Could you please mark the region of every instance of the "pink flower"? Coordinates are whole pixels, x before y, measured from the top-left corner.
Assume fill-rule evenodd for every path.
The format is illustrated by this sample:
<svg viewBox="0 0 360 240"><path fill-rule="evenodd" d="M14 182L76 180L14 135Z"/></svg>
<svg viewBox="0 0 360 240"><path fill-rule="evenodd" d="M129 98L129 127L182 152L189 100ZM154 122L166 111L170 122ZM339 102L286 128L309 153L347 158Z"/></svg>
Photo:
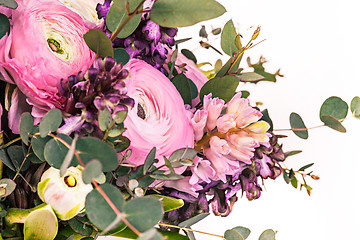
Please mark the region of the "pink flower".
<svg viewBox="0 0 360 240"><path fill-rule="evenodd" d="M184 56L183 54L179 52L177 56L177 58L175 64L179 66L180 65L186 64L185 68L186 70L184 73L185 76L193 81L197 88L200 93L200 90L203 86L208 80L208 79L203 73L196 65L193 61ZM192 104L194 106L196 106L200 101L199 95L197 98L193 99Z"/></svg>
<svg viewBox="0 0 360 240"><path fill-rule="evenodd" d="M249 100L244 98L241 98L241 93L237 93L228 103L227 105L227 109L226 113L229 114L233 114L236 122L237 127L241 128L246 126L259 120L262 116L261 112L253 108L249 105Z"/></svg>
<svg viewBox="0 0 360 240"><path fill-rule="evenodd" d="M203 190L202 186L196 183L196 184L189 184L190 176L187 176L182 179L174 181L166 181L164 186L178 190L189 194L195 197L198 197L199 194L195 191Z"/></svg>
<svg viewBox="0 0 360 240"><path fill-rule="evenodd" d="M224 133L228 132L231 128L235 128L236 126L236 122L235 122L233 114L225 114L217 119L216 123L217 127L217 130L222 133Z"/></svg>
<svg viewBox="0 0 360 240"><path fill-rule="evenodd" d="M226 137L226 139L228 143L230 148L231 148L230 155L238 160L243 162L247 164L251 164L251 159L254 155L255 148L260 146L260 144L247 133L245 131L241 131L230 135Z"/></svg>
<svg viewBox="0 0 360 240"><path fill-rule="evenodd" d="M213 98L211 93L209 94L204 96L203 105L204 109L208 111L208 113L207 126L206 124L207 129L211 131L212 130L216 127L216 122L218 118L220 115L225 103L224 100L217 98L219 97Z"/></svg>
<svg viewBox="0 0 360 240"><path fill-rule="evenodd" d="M162 156L170 157L168 156L176 150L185 147L193 147L194 143L194 134L189 120L186 114L184 104L180 95L174 86L162 73L145 62L137 59L132 59L125 67L130 71L130 78L126 80L126 84L128 91L128 95L135 100L135 107L129 111L123 126L128 130L123 134L131 140L130 148L133 154L125 161L137 165L143 164L147 155L152 148L156 146L156 157L160 159L158 166L164 163ZM185 170L182 167L178 172Z"/></svg>
<svg viewBox="0 0 360 240"><path fill-rule="evenodd" d="M215 177L216 173L214 169L211 166L211 165L210 161L206 160L203 159L199 157L195 157L193 161L194 165L195 166L191 167L192 175L189 180L189 183L193 185L195 184L203 181L209 183L211 178Z"/></svg>
<svg viewBox="0 0 360 240"><path fill-rule="evenodd" d="M215 152L219 154L226 155L230 153L231 151L231 150L226 140L220 138L216 136L214 136L210 138L210 148Z"/></svg>
<svg viewBox="0 0 360 240"><path fill-rule="evenodd" d="M203 137L206 124L207 120L208 112L205 110L200 110L196 111L192 119L191 120L191 124L194 130L194 132L195 140L198 141Z"/></svg>
<svg viewBox="0 0 360 240"><path fill-rule="evenodd" d="M93 62L95 55L87 46L82 36L90 29L85 24L82 18L77 14L58 1L50 0L19 0L17 9L12 11L12 25L10 34L3 37L0 41L0 71L3 80L17 85L21 92L27 96L27 103L33 106L31 114L35 117L42 117L49 109L56 108L62 108L66 99L60 96L58 92L58 86L61 78L67 78L69 75L76 74L80 71L85 71Z"/></svg>

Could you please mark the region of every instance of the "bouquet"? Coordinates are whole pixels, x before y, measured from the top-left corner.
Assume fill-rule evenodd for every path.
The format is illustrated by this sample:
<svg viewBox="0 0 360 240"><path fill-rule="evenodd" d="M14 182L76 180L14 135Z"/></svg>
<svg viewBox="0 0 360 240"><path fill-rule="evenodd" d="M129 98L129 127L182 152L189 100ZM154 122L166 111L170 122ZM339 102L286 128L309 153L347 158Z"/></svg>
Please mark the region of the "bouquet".
<svg viewBox="0 0 360 240"><path fill-rule="evenodd" d="M0 58L1 102L0 149L1 171L0 190L1 204L0 239L97 239L101 234L136 239L195 239L193 225L213 212L217 216L227 217L240 196L254 201L261 196L263 182L283 176L285 182L296 188L305 189L309 196L312 189L306 178L319 179L310 169L312 162L298 169L286 168L283 163L288 157L302 152L298 150L284 152L281 140L285 135L278 134L280 129L274 129L270 113L259 104L252 104L248 98L250 93L238 88L239 83L254 84L263 81L275 82L281 75L280 71L271 74L264 68L265 60L262 56L256 64L248 57L246 70L243 61L244 53L261 42L260 26L249 37L239 34L231 20L208 33L204 27L199 30L200 46L228 56L226 64L218 61L205 71L200 69L207 63L198 63L195 54L181 46L191 38L176 39L177 29L221 16L225 11L222 5L213 0L113 0L5 0L0 2ZM342 123L348 115L349 105L340 98L332 96L325 100L320 109L321 124L341 132L347 132ZM299 114L291 113L290 120L291 130L299 138L308 139L308 129ZM235 226L219 237L229 240L246 239L251 232L247 227ZM354 97L350 104L351 114L360 119L360 97ZM260 240L275 239L275 231L268 229L261 233ZM214 47L208 39L208 35L220 37L221 50Z"/></svg>

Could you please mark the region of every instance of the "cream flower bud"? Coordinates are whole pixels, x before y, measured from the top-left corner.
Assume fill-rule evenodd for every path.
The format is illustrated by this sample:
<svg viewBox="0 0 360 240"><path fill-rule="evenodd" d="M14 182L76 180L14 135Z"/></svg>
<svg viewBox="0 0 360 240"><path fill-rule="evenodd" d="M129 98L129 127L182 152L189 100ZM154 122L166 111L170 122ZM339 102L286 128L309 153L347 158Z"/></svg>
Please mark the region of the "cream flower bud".
<svg viewBox="0 0 360 240"><path fill-rule="evenodd" d="M267 122L263 121L258 121L244 128L244 130L250 133L250 132L259 134L261 133L265 133L269 130L270 126Z"/></svg>
<svg viewBox="0 0 360 240"><path fill-rule="evenodd" d="M219 154L225 155L229 154L231 150L226 140L220 138L216 136L214 136L210 138L210 146L213 151Z"/></svg>
<svg viewBox="0 0 360 240"><path fill-rule="evenodd" d="M68 168L64 175L61 178L60 174L60 170L51 167L43 173L40 183L38 185L38 195L43 201L51 206L58 217L63 220L68 220L74 217L84 209L86 196L93 189L91 184L85 184L82 180L82 172L83 168L79 166L77 167L72 167Z"/></svg>

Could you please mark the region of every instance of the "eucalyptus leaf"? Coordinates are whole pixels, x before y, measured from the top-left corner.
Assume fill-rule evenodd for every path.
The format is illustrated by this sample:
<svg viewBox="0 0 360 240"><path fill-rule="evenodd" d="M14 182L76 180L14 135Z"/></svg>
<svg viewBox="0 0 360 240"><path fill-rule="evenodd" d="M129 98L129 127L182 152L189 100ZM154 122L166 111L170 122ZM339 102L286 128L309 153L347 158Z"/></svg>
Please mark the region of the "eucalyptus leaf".
<svg viewBox="0 0 360 240"><path fill-rule="evenodd" d="M162 206L160 201L154 198L149 196L144 196L146 197L141 197L135 198L125 203L124 208L125 217L135 228L141 232L145 232L153 227L162 219L163 215L163 211Z"/></svg>
<svg viewBox="0 0 360 240"><path fill-rule="evenodd" d="M224 236L225 240L244 240L244 237L241 235L242 234L234 230L230 229L228 230L226 230L224 234Z"/></svg>
<svg viewBox="0 0 360 240"><path fill-rule="evenodd" d="M206 94L212 93L212 98L218 97L218 98L222 99L226 102L228 102L233 96L239 83L239 81L236 77L232 76L225 76L223 77L218 77L211 79L207 82L203 86L200 91L200 98L203 102L204 95L208 95Z"/></svg>
<svg viewBox="0 0 360 240"><path fill-rule="evenodd" d="M276 234L272 229L268 229L266 230L260 235L259 240L275 240L275 234Z"/></svg>
<svg viewBox="0 0 360 240"><path fill-rule="evenodd" d="M84 169L82 172L82 179L85 184L89 184L93 181L92 180L97 178L103 173L102 170L102 166L101 162L95 159L93 159L86 164Z"/></svg>
<svg viewBox="0 0 360 240"><path fill-rule="evenodd" d="M39 125L40 136L44 138L45 137L51 132L55 132L59 127L61 125L62 119L62 114L60 110L58 109L52 109L43 117Z"/></svg>
<svg viewBox="0 0 360 240"><path fill-rule="evenodd" d="M143 170L143 174L146 174L147 172L153 164L155 161L156 151L156 147L153 147L147 156L144 163Z"/></svg>
<svg viewBox="0 0 360 240"><path fill-rule="evenodd" d="M320 109L320 118L322 122L323 120L323 116L328 115L340 120L346 117L348 112L348 104L340 98L338 97L336 97L332 96L334 97L329 97L329 98L325 100Z"/></svg>
<svg viewBox="0 0 360 240"><path fill-rule="evenodd" d="M289 176L285 170L283 170L283 176L284 180L288 185L290 183L290 179Z"/></svg>
<svg viewBox="0 0 360 240"><path fill-rule="evenodd" d="M163 208L164 212L166 212L180 208L184 205L184 201L181 199L179 199L172 197L156 194L151 194L153 195L148 195L157 198L161 201Z"/></svg>
<svg viewBox="0 0 360 240"><path fill-rule="evenodd" d="M186 228L193 225L194 224L202 220L211 214L209 213L201 213L203 214L199 214L182 222L180 222L178 226L180 227L184 227Z"/></svg>
<svg viewBox="0 0 360 240"><path fill-rule="evenodd" d="M45 160L44 151L46 143L52 139L50 136L43 138L38 135L36 135L31 138L31 145L32 149L35 154L40 160L44 162Z"/></svg>
<svg viewBox="0 0 360 240"><path fill-rule="evenodd" d="M66 155L61 165L60 170L60 176L62 177L66 172L71 163L73 158L75 154L76 142L78 138L78 137L76 134L75 136Z"/></svg>
<svg viewBox="0 0 360 240"><path fill-rule="evenodd" d="M270 126L270 127L269 131L273 131L273 123L271 118L270 117L269 113L267 109L266 109L261 112L263 116L262 117L260 120L266 121Z"/></svg>
<svg viewBox="0 0 360 240"><path fill-rule="evenodd" d="M68 221L68 223L72 230L73 230L77 233L83 236L91 236L92 232L93 234L93 229L90 225L83 222L84 221L79 221L77 217L74 217Z"/></svg>
<svg viewBox="0 0 360 240"><path fill-rule="evenodd" d="M360 118L360 97L357 96L352 99L350 107L351 111L356 118Z"/></svg>
<svg viewBox="0 0 360 240"><path fill-rule="evenodd" d="M106 22L107 26L111 32L115 32L118 28L124 24L128 16L128 14L126 11L126 4L128 1L129 5L129 9L132 13L142 1L143 0L114 0L112 5L110 8L106 18ZM128 21L122 30L117 37L121 38L125 38L132 34L139 24L141 20L141 14L136 14ZM141 7L139 10L143 9Z"/></svg>
<svg viewBox="0 0 360 240"><path fill-rule="evenodd" d="M4 198L8 196L14 191L16 187L16 183L12 180L7 178L4 178L0 180L0 198Z"/></svg>
<svg viewBox="0 0 360 240"><path fill-rule="evenodd" d="M99 127L101 131L106 131L109 127L112 121L112 117L110 112L108 108L103 108L105 109L101 111L101 110L99 111L98 118Z"/></svg>
<svg viewBox="0 0 360 240"><path fill-rule="evenodd" d="M184 166L184 163L187 164L187 161L183 162L183 160L193 160L197 154L198 153L195 149L189 148L183 148L177 150L170 155L169 159L170 163L171 161L172 167L179 167Z"/></svg>
<svg viewBox="0 0 360 240"><path fill-rule="evenodd" d="M262 80L266 78L265 77L255 72L246 72L242 73L238 75L235 76L238 77L240 81L245 82L257 82Z"/></svg>
<svg viewBox="0 0 360 240"><path fill-rule="evenodd" d="M141 234L137 239L138 240L165 240L165 238L154 228L152 228L148 230Z"/></svg>
<svg viewBox="0 0 360 240"><path fill-rule="evenodd" d="M10 169L13 171L16 171L16 169L14 165L11 161L6 152L4 151L6 150L0 149L0 159L2 162L3 163Z"/></svg>
<svg viewBox="0 0 360 240"><path fill-rule="evenodd" d="M6 15L0 13L0 39L8 33L10 32L10 24L9 20ZM1 3L0 5L1 7Z"/></svg>
<svg viewBox="0 0 360 240"><path fill-rule="evenodd" d="M31 162L26 159L25 160L25 155L24 151L22 147L17 145L13 145L7 148L8 157L9 156L11 161L15 167L16 170L19 171L25 171L28 167L30 163Z"/></svg>
<svg viewBox="0 0 360 240"><path fill-rule="evenodd" d="M13 9L16 9L18 6L17 2L14 0L0 0L0 6L2 6Z"/></svg>
<svg viewBox="0 0 360 240"><path fill-rule="evenodd" d="M182 49L181 52L185 57L191 60L196 64L197 62L196 56L189 50L187 49Z"/></svg>
<svg viewBox="0 0 360 240"><path fill-rule="evenodd" d="M298 154L302 152L302 150L292 150L294 151L290 151L283 153L285 154L285 158L286 157L292 156Z"/></svg>
<svg viewBox="0 0 360 240"><path fill-rule="evenodd" d="M55 168L60 169L61 166L68 152L69 148L61 142L62 141L56 138L53 138L46 143L44 150L44 157L47 163L51 166ZM71 146L72 140L69 136L62 134L60 134L57 136ZM71 166L75 166L79 164L75 157L74 156L70 165Z"/></svg>
<svg viewBox="0 0 360 240"><path fill-rule="evenodd" d="M240 233L244 239L248 239L247 238L250 234L251 233L250 229L246 228L247 227L237 226L239 227L235 227L231 229L234 230Z"/></svg>
<svg viewBox="0 0 360 240"><path fill-rule="evenodd" d="M238 52L235 56L236 57L231 57L222 67L218 72L217 71L216 77L222 77L226 75L228 73L236 73L238 70L241 60L243 56L243 54L242 53L240 57ZM235 61L234 63L232 62Z"/></svg>
<svg viewBox="0 0 360 240"><path fill-rule="evenodd" d="M224 52L228 55L232 57L234 54L238 52L238 49L235 43L235 40L237 36L237 32L236 32L234 24L232 20L229 20L225 25L221 34L221 47Z"/></svg>
<svg viewBox="0 0 360 240"><path fill-rule="evenodd" d="M298 184L297 178L294 176L293 177L290 181L291 185L295 188L297 188Z"/></svg>
<svg viewBox="0 0 360 240"><path fill-rule="evenodd" d="M126 50L122 48L118 48L114 49L114 58L119 65L120 62L123 66L130 60L130 56Z"/></svg>
<svg viewBox="0 0 360 240"><path fill-rule="evenodd" d="M29 141L29 134L31 134L33 130L34 126L33 123L33 119L30 113L28 112L26 112L22 114L20 121L19 132L20 130L20 136L23 142L27 145L28 145Z"/></svg>
<svg viewBox="0 0 360 240"><path fill-rule="evenodd" d="M113 120L117 123L115 124L120 124L125 120L127 115L127 111L119 111L113 116Z"/></svg>
<svg viewBox="0 0 360 240"><path fill-rule="evenodd" d="M150 15L150 19L161 26L166 27L181 27L190 26L196 23L218 17L225 13L226 9L222 5L218 3L214 0L184 0L180 1L176 0L159 0L154 3Z"/></svg>
<svg viewBox="0 0 360 240"><path fill-rule="evenodd" d="M191 87L189 82L187 78L184 74L179 74L173 78L172 81L172 82L180 94L184 102L184 104L188 104L191 105L192 98L191 93Z"/></svg>
<svg viewBox="0 0 360 240"><path fill-rule="evenodd" d="M92 223L100 229L106 229L114 220L117 216L113 209L110 206L101 194L97 189L93 189L86 197L85 206L86 212L89 219ZM118 188L112 185L108 184L104 184L99 186L105 194L120 212L122 212L125 201L124 197L118 189Z"/></svg>
<svg viewBox="0 0 360 240"><path fill-rule="evenodd" d="M110 40L106 35L105 33L97 29L91 29L86 33L83 35L84 39L89 48L94 52L100 56L104 58L108 56L113 57L113 51L112 44Z"/></svg>
<svg viewBox="0 0 360 240"><path fill-rule="evenodd" d="M127 130L125 128L115 127L114 127L110 129L108 133L108 136L112 138L118 137L119 136Z"/></svg>
<svg viewBox="0 0 360 240"><path fill-rule="evenodd" d="M292 129L305 129L303 130L293 130L294 134L303 139L307 139L308 137L308 132L304 123L302 119L298 114L293 112L293 113L290 114L290 124Z"/></svg>
<svg viewBox="0 0 360 240"><path fill-rule="evenodd" d="M345 133L346 131L345 127L341 124L341 122L334 117L332 116L327 115L323 115L322 114L321 119L325 125L335 130L340 132Z"/></svg>

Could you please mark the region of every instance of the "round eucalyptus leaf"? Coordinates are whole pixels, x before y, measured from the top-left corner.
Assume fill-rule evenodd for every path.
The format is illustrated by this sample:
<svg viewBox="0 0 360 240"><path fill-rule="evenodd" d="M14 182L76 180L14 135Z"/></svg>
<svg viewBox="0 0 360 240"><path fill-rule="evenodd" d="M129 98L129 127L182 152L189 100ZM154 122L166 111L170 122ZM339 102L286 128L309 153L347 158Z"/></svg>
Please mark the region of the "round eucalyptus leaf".
<svg viewBox="0 0 360 240"><path fill-rule="evenodd" d="M58 109L52 109L43 117L39 125L40 136L44 138L45 137L51 132L55 132L59 127L61 125L62 119L62 114L60 110Z"/></svg>
<svg viewBox="0 0 360 240"><path fill-rule="evenodd" d="M308 132L306 129L306 127L302 119L298 114L293 112L293 113L290 114L290 124L292 129L305 129L303 130L293 130L294 134L303 139L307 139L308 137Z"/></svg>
<svg viewBox="0 0 360 240"><path fill-rule="evenodd" d="M348 110L348 104L340 98L338 97L336 97L332 96L334 97L329 97L329 98L325 100L320 109L320 117L321 121L323 121L322 116L328 115L333 117L339 120L344 118L347 116Z"/></svg>

